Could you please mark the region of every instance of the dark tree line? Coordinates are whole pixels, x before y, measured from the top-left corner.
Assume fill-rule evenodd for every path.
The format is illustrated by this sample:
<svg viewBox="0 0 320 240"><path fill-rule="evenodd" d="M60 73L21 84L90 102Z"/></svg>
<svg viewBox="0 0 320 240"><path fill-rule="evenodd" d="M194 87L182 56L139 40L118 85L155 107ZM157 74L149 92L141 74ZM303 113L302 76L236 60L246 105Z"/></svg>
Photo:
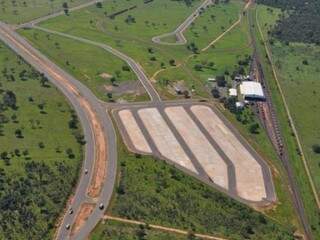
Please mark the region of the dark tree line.
<svg viewBox="0 0 320 240"><path fill-rule="evenodd" d="M258 0L258 3L264 4L269 6L281 8L286 13L287 17L283 14L281 18L273 30L272 33L273 36L285 42L298 42L320 44L320 1L318 0Z"/></svg>

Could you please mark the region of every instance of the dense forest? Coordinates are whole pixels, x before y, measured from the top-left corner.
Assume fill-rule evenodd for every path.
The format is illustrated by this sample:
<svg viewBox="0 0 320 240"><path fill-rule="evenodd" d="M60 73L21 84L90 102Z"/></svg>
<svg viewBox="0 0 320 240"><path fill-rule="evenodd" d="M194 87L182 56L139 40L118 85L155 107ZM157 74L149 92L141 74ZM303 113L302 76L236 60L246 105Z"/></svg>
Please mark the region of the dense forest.
<svg viewBox="0 0 320 240"><path fill-rule="evenodd" d="M281 8L285 14L283 14L277 25L272 33L274 37L286 42L299 42L320 44L320 1L318 0L259 0L256 2L270 6L275 7Z"/></svg>

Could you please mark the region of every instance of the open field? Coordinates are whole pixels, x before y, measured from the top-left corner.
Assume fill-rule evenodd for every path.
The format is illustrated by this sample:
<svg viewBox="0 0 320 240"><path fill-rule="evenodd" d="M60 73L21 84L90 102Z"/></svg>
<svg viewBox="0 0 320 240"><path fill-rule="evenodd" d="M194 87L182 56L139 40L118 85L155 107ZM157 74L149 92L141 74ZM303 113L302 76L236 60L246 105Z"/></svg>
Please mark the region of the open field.
<svg viewBox="0 0 320 240"><path fill-rule="evenodd" d="M192 52L187 49L187 46L162 46L152 42L151 38L160 34L172 31L197 7L200 1L195 1L191 7L187 7L183 2L164 0L166 1L154 1L144 5L141 1L118 2L112 2L103 5L101 9L94 6L79 11L73 12L69 17L61 16L41 23L41 26L50 29L108 44L138 61L143 67L150 78L156 72L162 69L168 69L172 67L169 61L174 59L176 66L186 59ZM186 36L197 44L205 46L214 39L232 24L238 18L242 3L238 1L232 1L227 4L222 3L209 8L195 21L194 26L186 30ZM194 95L207 96L201 74L197 73L190 75L190 71L183 68L177 69L178 75L176 78L169 76L169 82L184 81L186 86L190 89L194 87L196 91ZM125 13L117 15L112 19L105 16L136 5L137 7ZM195 39L194 32L198 32L206 25L210 34L201 34ZM168 89L158 84L159 90L164 90L163 95L167 95ZM228 57L225 61L232 61L234 57ZM238 43L233 46L239 48ZM37 42L34 38L31 42ZM214 57L219 61L220 57ZM131 20L127 20L129 15ZM229 64L233 65L234 61Z"/></svg>
<svg viewBox="0 0 320 240"><path fill-rule="evenodd" d="M127 224L114 221L110 220L100 222L100 223L95 229L92 233L89 239L92 240L103 240L107 239L112 240L120 240L118 239L127 240L132 240L139 239L143 234L145 239L152 240L161 240L165 239L176 240L187 240L187 236L169 233L158 230L151 229L145 228L147 227L142 228L138 225ZM194 240L198 240L198 238L194 238Z"/></svg>
<svg viewBox="0 0 320 240"><path fill-rule="evenodd" d="M235 1L233 0L228 3L215 4L211 5L204 10L201 14L191 25L185 32L184 34L189 43L194 42L199 49L206 47L210 42L216 38L235 22L238 20L240 12L243 3L240 1Z"/></svg>
<svg viewBox="0 0 320 240"><path fill-rule="evenodd" d="M274 78L270 64L265 57L266 53L263 45L258 44L258 49L261 59L266 77L268 80L268 84L272 94L272 99L278 115L281 128L284 136L285 142L293 168L296 180L300 190L305 210L311 226L311 229L315 238L319 238L320 234L319 229L319 218L317 206L302 160L297 149L297 143L291 128L288 122L288 117L286 112ZM277 15L273 14L264 13L264 20L259 17L259 11L264 11L259 8L258 9L258 17L260 25L266 29L270 22L274 22ZM289 58L283 57L287 55L281 55L281 61L287 61L289 65L294 63L292 55L288 52ZM288 87L294 87L296 81L291 81L292 76L284 82L290 83ZM283 77L281 70L276 70L280 73L279 78L281 80L280 84L282 85ZM257 31L258 41L261 44L261 37ZM306 109L305 107L304 114L305 116L309 116ZM250 13L255 17L255 12ZM267 20L268 24L262 22ZM280 63L274 62L277 66ZM285 99L289 99L287 95ZM302 133L307 130L302 130ZM297 123L297 127L299 127L298 122ZM297 89L293 90L297 92ZM297 97L296 95L291 97ZM267 11L265 7L264 10Z"/></svg>
<svg viewBox="0 0 320 240"><path fill-rule="evenodd" d="M137 78L126 63L103 49L56 35L46 33L39 30L28 30L23 32L24 36L32 42L34 43L35 47L39 49L45 54L53 60L60 66L65 69L78 79L84 84L91 89L94 94L103 101L111 100L107 93L112 93L112 99L117 100L123 99L133 101L145 94L143 89L139 82L136 82Z"/></svg>
<svg viewBox="0 0 320 240"><path fill-rule="evenodd" d="M312 45L292 43L288 46L279 42L275 42L272 46L273 59L278 70L281 83L287 100L295 122L297 126L299 134L302 140L304 151L309 162L311 170L313 174L315 183L319 192L320 188L320 178L319 171L320 155L315 153L312 149L312 145L320 143L320 136L316 133L320 133L320 127L318 123L320 114L318 104L320 101L320 93L316 90L320 89L320 84L318 75L320 71L320 47ZM267 7L261 6L258 10L259 18L262 24L266 23L271 16L275 14L267 10ZM265 33L268 29L268 26L266 26Z"/></svg>
<svg viewBox="0 0 320 240"><path fill-rule="evenodd" d="M52 239L55 222L61 213L76 181L82 159L82 133L76 115L64 98L46 79L15 55L0 42L0 66L1 74L0 78L1 100L0 123L0 142L1 150L0 173L1 185L0 204L1 208L0 239Z"/></svg>
<svg viewBox="0 0 320 240"><path fill-rule="evenodd" d="M36 0L28 1L18 0L14 1L4 0L0 2L0 20L13 24L18 24L26 22L45 15L59 11L63 9L62 5L65 1L69 7L73 7L89 1L90 0L60 0L56 1L44 0Z"/></svg>
<svg viewBox="0 0 320 240"><path fill-rule="evenodd" d="M120 142L119 145L119 181L115 193L113 201L108 211L113 216L117 216L135 220L144 221L148 223L194 231L194 232L224 237L233 240L240 240L246 237L253 239L280 239L285 240L293 238L290 228L284 227L280 224L242 204L227 197L223 194L201 183L197 180L187 175L163 162L148 156L141 156L129 153L125 150L125 146Z"/></svg>

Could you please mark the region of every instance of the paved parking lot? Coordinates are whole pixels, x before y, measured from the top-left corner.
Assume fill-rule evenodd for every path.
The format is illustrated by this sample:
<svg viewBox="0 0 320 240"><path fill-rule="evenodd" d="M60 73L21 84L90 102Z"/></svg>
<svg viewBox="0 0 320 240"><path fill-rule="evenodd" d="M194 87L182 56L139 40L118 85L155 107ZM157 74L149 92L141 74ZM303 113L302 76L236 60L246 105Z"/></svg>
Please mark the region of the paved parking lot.
<svg viewBox="0 0 320 240"><path fill-rule="evenodd" d="M206 105L196 104L171 104L166 105L148 105L124 107L115 111L114 115L125 143L131 151L143 154L152 154L177 166L188 173L195 174L210 180L215 186L229 194L245 201L253 203L271 202L275 201L275 194L269 167L238 133L221 115L216 109Z"/></svg>

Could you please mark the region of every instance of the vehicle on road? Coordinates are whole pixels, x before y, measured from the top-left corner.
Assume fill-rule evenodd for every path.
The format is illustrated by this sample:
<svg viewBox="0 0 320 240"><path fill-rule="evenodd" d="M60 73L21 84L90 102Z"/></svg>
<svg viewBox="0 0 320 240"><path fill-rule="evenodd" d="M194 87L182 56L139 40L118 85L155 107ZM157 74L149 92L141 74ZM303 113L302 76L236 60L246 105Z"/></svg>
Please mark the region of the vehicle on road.
<svg viewBox="0 0 320 240"><path fill-rule="evenodd" d="M102 210L104 209L104 204L102 203L99 204L99 209Z"/></svg>
<svg viewBox="0 0 320 240"><path fill-rule="evenodd" d="M70 229L70 224L66 224L65 228L68 230Z"/></svg>

